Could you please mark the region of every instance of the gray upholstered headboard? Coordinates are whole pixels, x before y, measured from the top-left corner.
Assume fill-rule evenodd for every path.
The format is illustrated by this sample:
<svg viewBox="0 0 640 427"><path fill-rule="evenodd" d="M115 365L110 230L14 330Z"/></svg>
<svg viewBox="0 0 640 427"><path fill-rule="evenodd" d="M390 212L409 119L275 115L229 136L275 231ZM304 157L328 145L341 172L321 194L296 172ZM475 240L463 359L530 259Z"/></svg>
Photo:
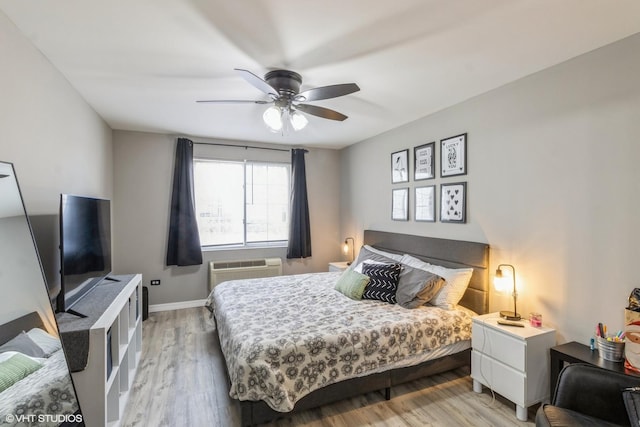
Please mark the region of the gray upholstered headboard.
<svg viewBox="0 0 640 427"><path fill-rule="evenodd" d="M12 339L23 331L28 331L34 327L38 327L46 330L40 315L36 312L32 312L1 325L0 326L0 345L1 345Z"/></svg>
<svg viewBox="0 0 640 427"><path fill-rule="evenodd" d="M418 236L371 230L364 230L364 244L372 246L393 253L409 254L426 262L452 268L474 267L474 272L470 280L469 286L460 303L462 305L480 314L488 313L489 306L489 245L484 243L470 242Z"/></svg>

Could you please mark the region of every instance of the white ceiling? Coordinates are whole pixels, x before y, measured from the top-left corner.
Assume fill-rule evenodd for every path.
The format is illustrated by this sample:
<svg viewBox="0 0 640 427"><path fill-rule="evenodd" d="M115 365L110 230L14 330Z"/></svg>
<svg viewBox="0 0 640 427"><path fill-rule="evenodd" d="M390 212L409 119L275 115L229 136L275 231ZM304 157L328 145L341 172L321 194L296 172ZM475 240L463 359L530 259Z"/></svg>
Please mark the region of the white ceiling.
<svg viewBox="0 0 640 427"><path fill-rule="evenodd" d="M166 133L187 136L339 148L371 137L515 80L640 31L640 0L235 0L0 0L0 8L51 62L112 128ZM291 69L303 75L302 89L341 83L357 82L362 91L344 97L314 102L350 116L344 123L309 116L309 125L302 131L285 135L270 133L260 119L265 106L249 104L196 104L199 99L266 99L264 95L240 77L233 68L245 68L262 77L271 68Z"/></svg>

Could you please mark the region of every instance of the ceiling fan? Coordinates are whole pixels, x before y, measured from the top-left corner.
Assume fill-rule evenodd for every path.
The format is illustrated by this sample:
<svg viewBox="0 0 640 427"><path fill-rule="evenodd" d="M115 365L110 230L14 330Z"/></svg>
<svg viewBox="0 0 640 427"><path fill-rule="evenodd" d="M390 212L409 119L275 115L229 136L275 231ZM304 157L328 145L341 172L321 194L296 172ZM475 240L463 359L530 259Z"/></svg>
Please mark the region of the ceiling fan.
<svg viewBox="0 0 640 427"><path fill-rule="evenodd" d="M334 110L305 103L314 101L328 99L343 96L359 91L358 85L354 83L340 84L314 88L299 92L302 81L301 75L293 71L280 69L269 71L263 79L245 69L234 69L249 83L269 96L267 100L198 100L199 103L238 103L271 104L265 111L263 115L263 120L272 131L279 132L288 121L295 131L303 129L308 123L307 119L301 112L326 119L341 121L346 120L347 116Z"/></svg>

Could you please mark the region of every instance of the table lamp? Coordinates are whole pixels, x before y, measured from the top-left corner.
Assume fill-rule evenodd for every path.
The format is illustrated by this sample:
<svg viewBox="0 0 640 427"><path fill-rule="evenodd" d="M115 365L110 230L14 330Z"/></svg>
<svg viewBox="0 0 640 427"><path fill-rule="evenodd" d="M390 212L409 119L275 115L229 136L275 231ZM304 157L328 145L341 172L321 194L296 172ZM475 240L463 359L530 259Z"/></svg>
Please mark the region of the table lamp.
<svg viewBox="0 0 640 427"><path fill-rule="evenodd" d="M497 268L495 275L494 282L494 286L498 292L508 292L510 288L505 283L506 278L505 278L503 273L502 268L507 267L512 269L512 293L514 304L514 311L500 311L500 316L508 320L521 320L521 316L517 312L517 300L516 277L515 269L513 265L507 264L500 264Z"/></svg>
<svg viewBox="0 0 640 427"><path fill-rule="evenodd" d="M353 238L351 237L347 237L344 242L343 249L344 254L348 254L349 249L349 245L348 241L351 240L352 244L351 245L351 256L350 261L347 262L347 265L351 265L354 259L354 245L355 243Z"/></svg>

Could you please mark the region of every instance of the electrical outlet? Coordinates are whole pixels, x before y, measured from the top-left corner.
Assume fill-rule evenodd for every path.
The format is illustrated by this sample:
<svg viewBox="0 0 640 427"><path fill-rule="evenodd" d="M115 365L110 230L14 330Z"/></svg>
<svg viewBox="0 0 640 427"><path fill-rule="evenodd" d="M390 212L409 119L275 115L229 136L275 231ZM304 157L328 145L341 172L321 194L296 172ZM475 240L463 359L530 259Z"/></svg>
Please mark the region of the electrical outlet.
<svg viewBox="0 0 640 427"><path fill-rule="evenodd" d="M150 285L155 286L157 286L161 284L161 283L160 279L154 279L150 281Z"/></svg>

